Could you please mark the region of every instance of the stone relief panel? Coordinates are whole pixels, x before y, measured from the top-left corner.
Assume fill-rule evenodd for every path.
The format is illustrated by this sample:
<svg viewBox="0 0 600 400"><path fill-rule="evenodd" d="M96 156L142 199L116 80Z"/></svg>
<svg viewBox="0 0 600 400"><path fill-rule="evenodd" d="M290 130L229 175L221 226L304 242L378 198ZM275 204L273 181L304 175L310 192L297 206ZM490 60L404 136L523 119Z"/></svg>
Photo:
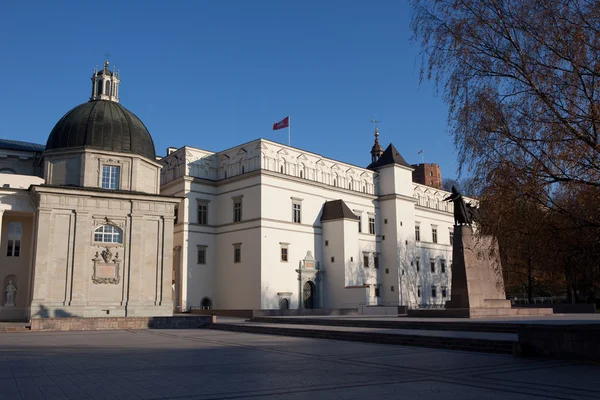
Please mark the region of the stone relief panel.
<svg viewBox="0 0 600 400"><path fill-rule="evenodd" d="M114 255L110 248L107 247L101 251L97 251L94 258L92 259L93 263L93 271L92 280L94 284L120 284L120 271L121 261L118 250Z"/></svg>

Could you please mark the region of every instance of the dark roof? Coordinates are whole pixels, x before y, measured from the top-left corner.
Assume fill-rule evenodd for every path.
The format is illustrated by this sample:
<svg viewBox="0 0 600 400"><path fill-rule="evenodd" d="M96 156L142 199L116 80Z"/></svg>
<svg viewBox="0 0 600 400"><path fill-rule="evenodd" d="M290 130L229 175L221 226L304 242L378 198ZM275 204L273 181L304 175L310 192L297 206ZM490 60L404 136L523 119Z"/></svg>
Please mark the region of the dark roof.
<svg viewBox="0 0 600 400"><path fill-rule="evenodd" d="M154 143L146 127L138 117L118 103L106 100L98 100L84 103L67 112L55 126L49 135L45 150L51 150L71 148L92 148L100 150L137 154L154 161L156 157Z"/></svg>
<svg viewBox="0 0 600 400"><path fill-rule="evenodd" d="M0 139L0 148L2 149L15 150L35 152L42 152L46 149L44 145L34 143L19 141L12 140Z"/></svg>
<svg viewBox="0 0 600 400"><path fill-rule="evenodd" d="M376 169L383 166L391 164L398 164L403 166L410 167L410 166L404 159L393 145L394 144L390 144L386 149L378 160L370 164L367 168L370 169Z"/></svg>
<svg viewBox="0 0 600 400"><path fill-rule="evenodd" d="M113 76L113 72L107 69L103 69L99 71L98 70L97 75L104 75Z"/></svg>
<svg viewBox="0 0 600 400"><path fill-rule="evenodd" d="M344 218L358 220L358 218L352 210L346 205L344 201L340 199L340 200L327 201L324 205L320 221L325 221L329 220L342 219Z"/></svg>

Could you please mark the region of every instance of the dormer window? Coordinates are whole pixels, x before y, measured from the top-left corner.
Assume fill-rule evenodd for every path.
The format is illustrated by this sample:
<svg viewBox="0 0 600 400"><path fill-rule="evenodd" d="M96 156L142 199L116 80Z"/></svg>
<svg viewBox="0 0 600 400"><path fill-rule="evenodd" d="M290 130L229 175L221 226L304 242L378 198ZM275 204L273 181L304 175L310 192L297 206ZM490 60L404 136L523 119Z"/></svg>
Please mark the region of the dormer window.
<svg viewBox="0 0 600 400"><path fill-rule="evenodd" d="M122 230L115 226L111 225L103 225L95 229L94 234L94 241L104 243L122 243Z"/></svg>
<svg viewBox="0 0 600 400"><path fill-rule="evenodd" d="M120 171L120 167L118 166L107 165L103 165L102 170L102 174L101 187L104 189L119 189Z"/></svg>

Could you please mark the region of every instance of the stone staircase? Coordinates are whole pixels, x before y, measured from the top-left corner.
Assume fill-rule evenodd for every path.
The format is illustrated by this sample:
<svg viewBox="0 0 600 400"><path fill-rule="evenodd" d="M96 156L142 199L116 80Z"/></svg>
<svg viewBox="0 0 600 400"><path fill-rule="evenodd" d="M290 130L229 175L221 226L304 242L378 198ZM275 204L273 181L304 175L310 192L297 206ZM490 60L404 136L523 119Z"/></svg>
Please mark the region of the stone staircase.
<svg viewBox="0 0 600 400"><path fill-rule="evenodd" d="M438 324L431 325L436 329L426 329L418 324L404 325L400 329L397 324L390 324L391 321L366 321L328 320L285 318L255 318L251 320L234 322L228 321L213 323L207 328L218 330L237 332L313 338L397 345L426 347L442 349L483 352L502 354L515 354L518 341L516 333L507 333L506 326L504 332L476 331L468 330L463 326L461 331Z"/></svg>

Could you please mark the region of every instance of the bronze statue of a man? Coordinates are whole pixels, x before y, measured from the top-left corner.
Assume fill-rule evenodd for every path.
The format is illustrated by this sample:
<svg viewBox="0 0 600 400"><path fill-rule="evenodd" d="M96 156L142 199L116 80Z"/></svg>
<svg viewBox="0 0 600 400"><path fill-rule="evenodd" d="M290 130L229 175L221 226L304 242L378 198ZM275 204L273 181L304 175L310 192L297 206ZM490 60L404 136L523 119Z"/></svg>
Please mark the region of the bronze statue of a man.
<svg viewBox="0 0 600 400"><path fill-rule="evenodd" d="M442 201L452 201L454 205L454 217L455 225L462 225L460 224L472 225L473 220L477 213L477 209L473 207L469 204L466 204L462 195L454 185L452 188L452 193Z"/></svg>

